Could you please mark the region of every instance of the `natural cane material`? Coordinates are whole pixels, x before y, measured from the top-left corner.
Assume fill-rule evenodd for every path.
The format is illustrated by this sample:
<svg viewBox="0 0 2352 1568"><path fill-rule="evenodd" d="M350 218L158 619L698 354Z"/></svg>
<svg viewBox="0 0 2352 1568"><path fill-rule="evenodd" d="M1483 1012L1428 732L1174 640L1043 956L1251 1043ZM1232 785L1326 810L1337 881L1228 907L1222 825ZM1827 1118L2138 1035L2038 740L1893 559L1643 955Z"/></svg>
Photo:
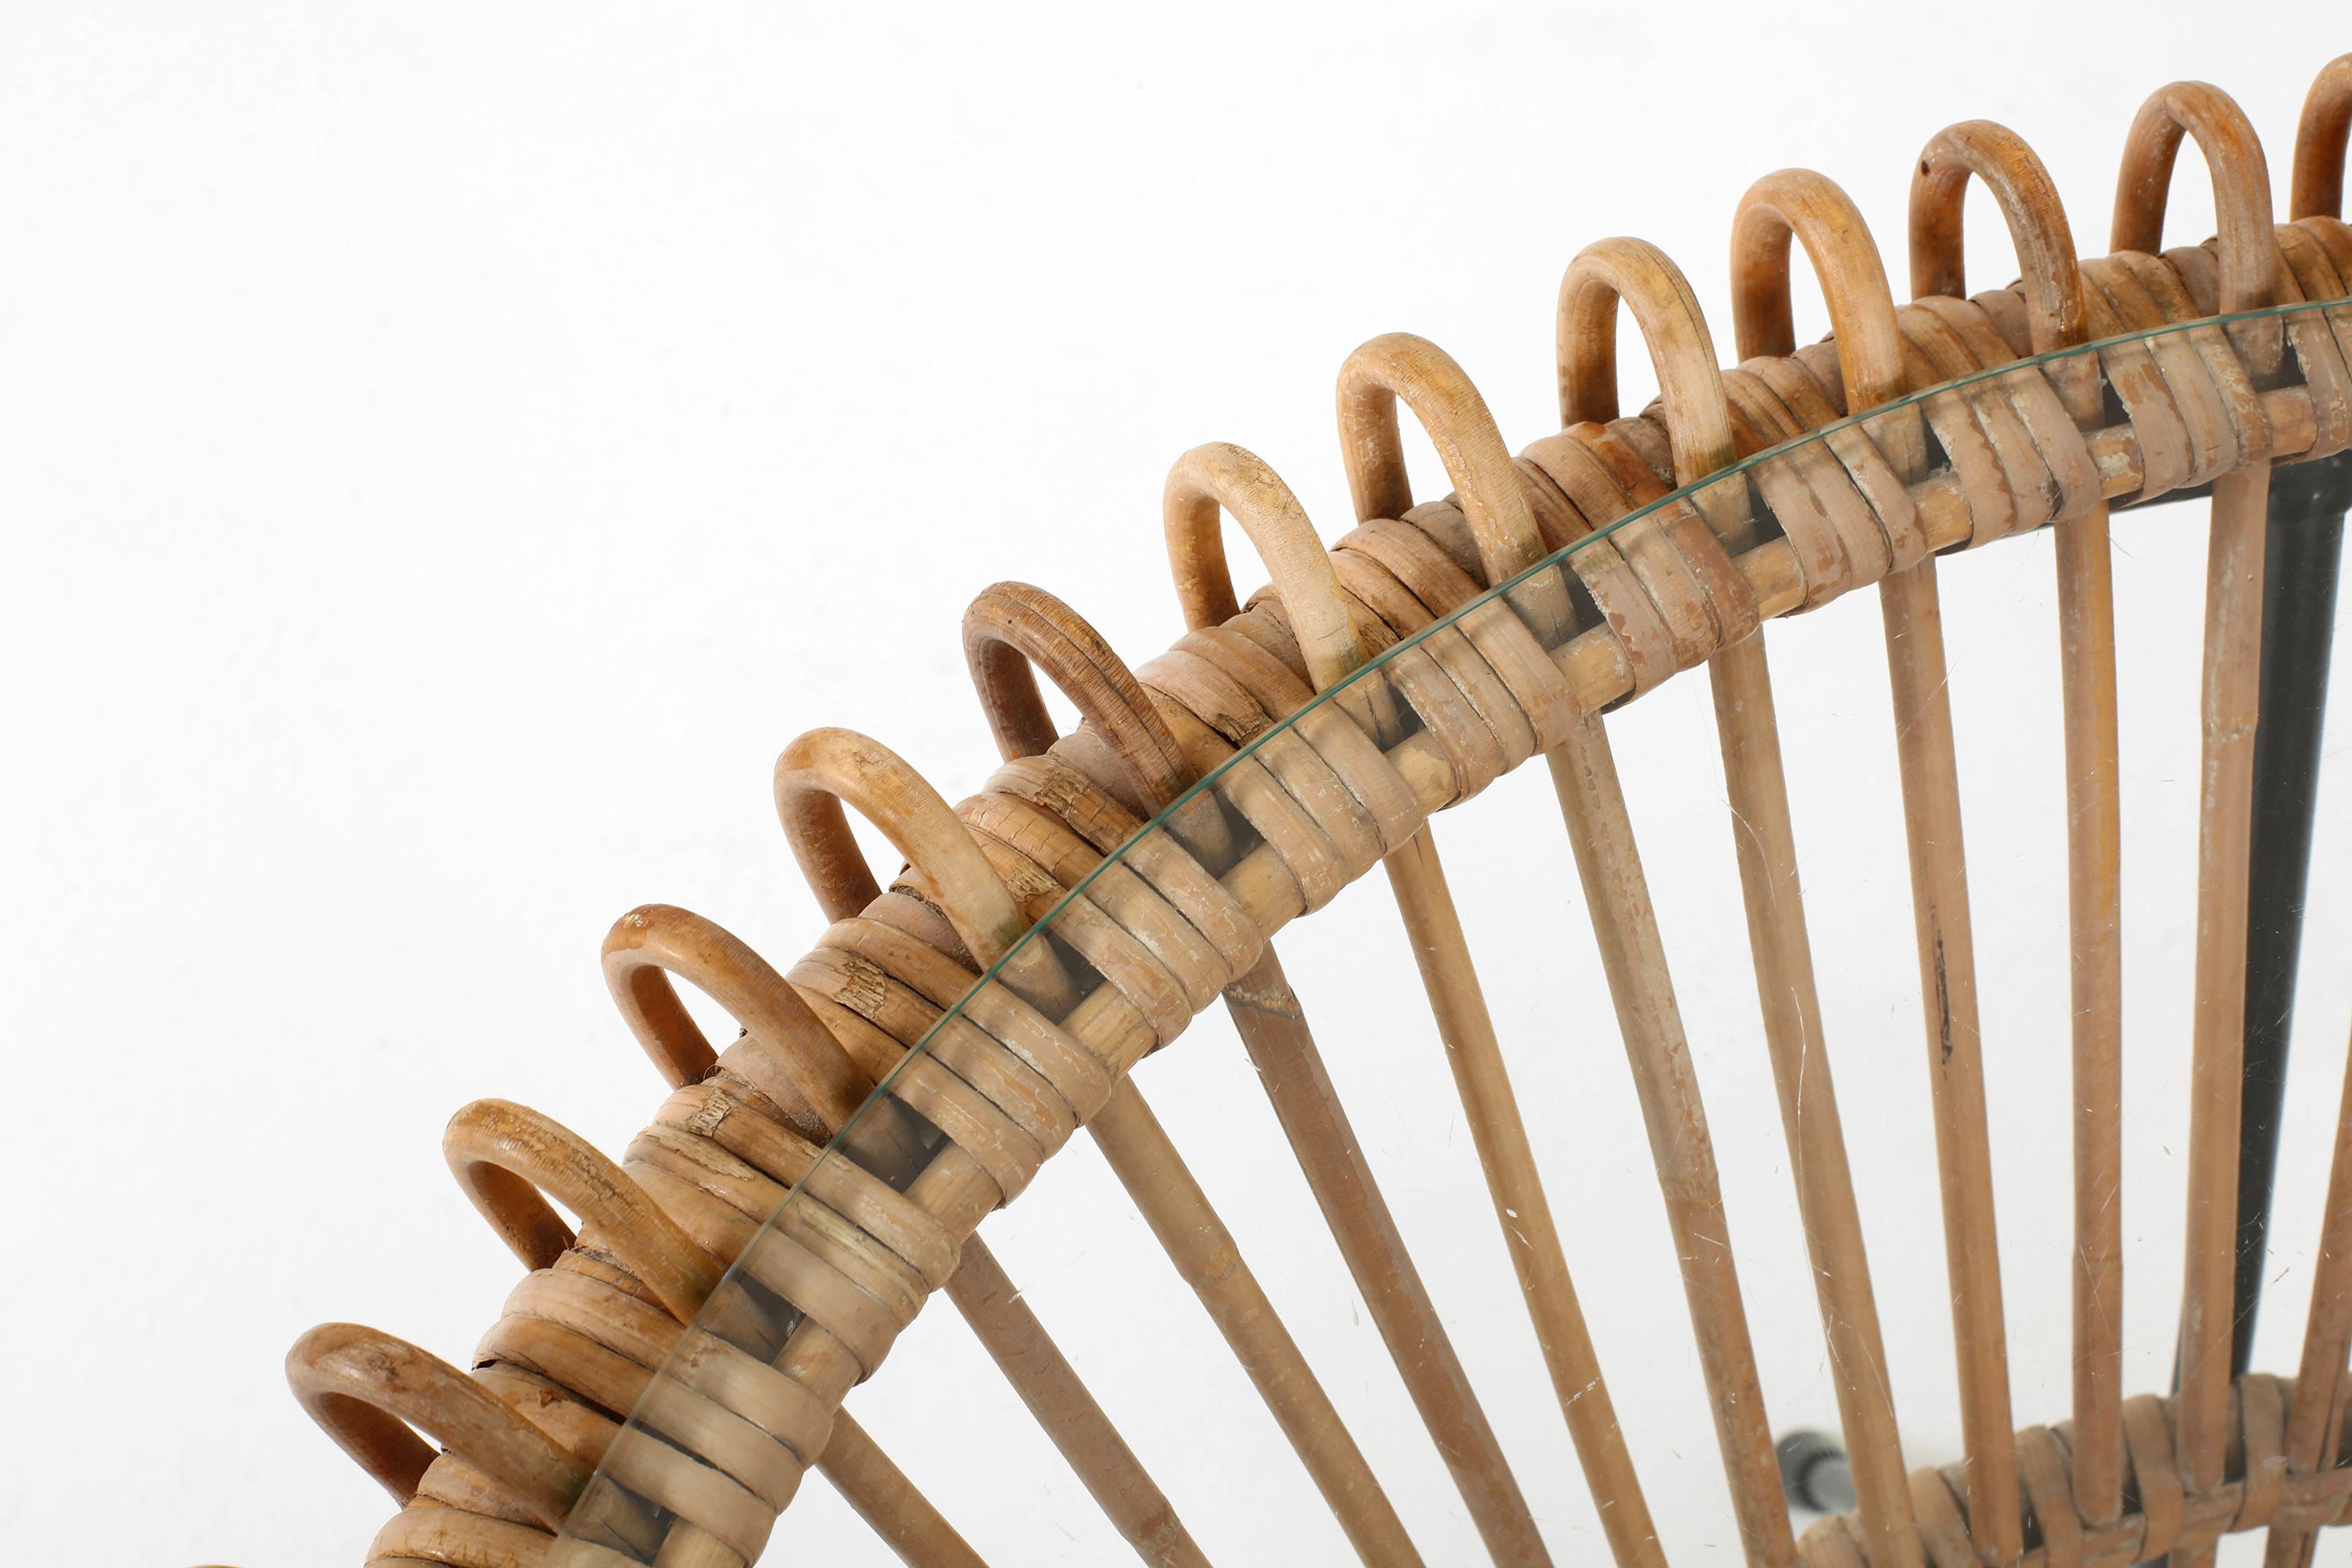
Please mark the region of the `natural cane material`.
<svg viewBox="0 0 2352 1568"><path fill-rule="evenodd" d="M625 916L604 951L623 1015L674 1092L617 1165L545 1117L480 1101L458 1114L445 1141L453 1172L530 1271L465 1372L377 1331L330 1325L289 1357L297 1395L403 1510L377 1539L373 1560L453 1564L715 1563L758 1558L803 1475L818 1467L910 1563L975 1563L951 1526L837 1406L943 1288L1108 1517L1148 1563L1207 1560L974 1229L1083 1127L1248 1372L1352 1544L1368 1563L1420 1562L1413 1543L1236 1245L1129 1075L1221 996L1417 1410L1497 1563L1549 1562L1525 1498L1365 1163L1270 939L1379 865L1388 872L1564 1420L1612 1549L1626 1563L1664 1560L1572 1279L1442 859L1432 816L1540 754L1570 835L1680 1261L1717 1445L1748 1558L1774 1565L2208 1563L2221 1533L2269 1528L2271 1568L2306 1561L2315 1529L2352 1516L2340 1415L2352 1342L2352 1079L2340 1125L2302 1365L2294 1382L2230 1373L2250 824L2267 476L2352 446L2352 230L2339 221L2352 55L2314 88L2296 148L2290 223L2275 224L2261 147L2218 89L2177 84L2131 124L2105 258L2081 262L2062 205L2040 162L2013 132L1982 121L1936 136L1918 155L1909 223L1911 302L1897 305L1878 252L1849 198L1816 174L1785 170L1759 181L1731 216L1736 369L1726 370L1681 271L1654 247L1614 239L1569 266L1556 315L1562 426L1514 457L1462 368L1404 334L1372 340L1340 369L1338 416L1354 529L1327 550L1290 489L1261 460L1217 444L1186 454L1171 472L1162 523L1186 632L1131 670L1078 616L1041 589L999 584L975 601L962 628L971 673L1005 763L956 807L871 739L839 729L793 741L778 762L775 806L796 858L834 925L782 974L709 921L658 905ZM1965 1460L1948 1470L1906 1471L1825 1042L1762 626L1874 586L1879 592L1894 702L1957 1348ZM1947 690L1937 558L2049 526L2056 532L2064 700L2076 1226L2072 1336L2075 1381L2066 1424L2020 1428L2011 1406L1957 756ZM1766 1038L1859 1503L1797 1540L1775 1465L1715 1155L1603 713L1683 672L1707 667ZM2178 1394L2126 1394L2121 1380L2121 931L2113 584L2107 508L2210 483L2214 497L2203 682L2193 1124ZM1969 181L1987 184L2014 240L2023 277L2010 288L1965 296L1959 229ZM2166 192L2184 137L2212 172L2220 233L2204 246L2161 249ZM1629 308L1657 372L1661 399L1620 417L1616 321ZM1427 432L1453 493L1415 504L1399 442L1400 405ZM1801 245L1834 329L1801 349L1791 333L1790 264ZM1270 569L1273 584L1244 606L1218 536L1230 513ZM673 975L718 999L745 1031L716 1053L678 1003ZM907 858L886 890L848 834L855 807ZM1060 736L1039 697L1042 672L1085 721Z"/></svg>

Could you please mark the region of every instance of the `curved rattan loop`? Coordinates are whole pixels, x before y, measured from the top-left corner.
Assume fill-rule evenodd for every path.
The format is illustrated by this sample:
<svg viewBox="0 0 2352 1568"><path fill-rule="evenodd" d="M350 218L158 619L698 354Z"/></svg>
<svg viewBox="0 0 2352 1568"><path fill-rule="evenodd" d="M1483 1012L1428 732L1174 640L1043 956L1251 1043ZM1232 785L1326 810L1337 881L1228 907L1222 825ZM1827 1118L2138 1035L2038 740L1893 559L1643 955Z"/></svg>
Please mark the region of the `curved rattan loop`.
<svg viewBox="0 0 2352 1568"><path fill-rule="evenodd" d="M1510 452L1482 397L1455 361L1434 344L1410 333L1385 333L1351 353L1339 373L1337 401L1343 461L1358 521L1402 517L1412 505L1395 411L1400 400L1412 409L1428 435L1454 487L1489 585L1502 582L1540 560L1545 549ZM1574 620L1564 584L1553 574L1511 595L1513 605L1541 622L1531 628L1549 645L1571 631Z"/></svg>
<svg viewBox="0 0 2352 1568"><path fill-rule="evenodd" d="M1679 268L1658 247L1643 240L1619 237L1598 241L1580 251L1564 273L1559 298L1557 342L1561 424L1605 423L1617 416L1616 324L1620 300L1631 310L1643 335L1660 387L1677 483L1692 483L1731 464L1736 455L1728 404L1712 339L1693 289Z"/></svg>
<svg viewBox="0 0 2352 1568"><path fill-rule="evenodd" d="M2346 54L2323 68L2307 96L2299 122L2291 178L2289 218L2342 217L2347 137L2352 137L2352 54Z"/></svg>
<svg viewBox="0 0 2352 1568"><path fill-rule="evenodd" d="M1811 171L1786 168L1762 177L1744 194L1734 216L1730 257L1736 351L1742 361L1763 355L1788 356L1796 351L1790 295L1790 243L1792 237L1804 246L1825 296L1849 412L1859 412L1900 395L1906 387L1902 347L1892 295L1879 254L1852 199L1830 178Z"/></svg>
<svg viewBox="0 0 2352 1568"><path fill-rule="evenodd" d="M1365 650L1332 562L1294 492L1262 458L1237 445L1213 443L1192 448L1171 469L1163 493L1163 518L1170 562L1185 625L1193 630L1219 625L1239 614L1219 524L1221 510L1232 514L1266 566L1316 690L1334 685L1364 662Z"/></svg>
<svg viewBox="0 0 2352 1568"><path fill-rule="evenodd" d="M2195 138L2210 171L2216 216L2220 277L2219 310L2224 313L2261 309L2275 302L2279 265L2268 171L2261 145L2241 108L2221 89L2194 81L2173 83L2147 99L2128 132L2120 165L2110 239L2113 249L2154 254L2160 248L2168 189L2183 134ZM2255 365L2257 374L2272 367Z"/></svg>
<svg viewBox="0 0 2352 1568"><path fill-rule="evenodd" d="M1002 758L1007 761L1045 752L1058 736L1039 694L1033 668L1042 669L1106 738L1133 774L1145 798L1162 804L1188 788L1194 775L1178 742L1132 673L1096 629L1056 596L1029 584L1003 581L981 592L967 608L961 626L967 663Z"/></svg>
<svg viewBox="0 0 2352 1568"><path fill-rule="evenodd" d="M722 1005L742 1027L779 1049L792 1074L792 1088L813 1120L829 1131L841 1127L871 1089L869 1079L781 974L732 933L692 911L664 905L646 905L617 920L603 945L603 969L613 997L633 1033L673 1088L698 1082L714 1069L718 1060L707 1038L678 997L671 976L682 977Z"/></svg>
<svg viewBox="0 0 2352 1568"><path fill-rule="evenodd" d="M424 1350L382 1331L350 1323L326 1323L306 1331L285 1358L288 1381L304 1411L404 1508L414 1500L436 1451L417 1434L428 1434L466 1463L495 1479L548 1529L559 1529L588 1479L589 1468L479 1382Z"/></svg>
<svg viewBox="0 0 2352 1568"><path fill-rule="evenodd" d="M938 889L954 901L950 920L977 957L983 947L1000 952L1026 928L1003 889L946 803L905 761L879 742L845 729L827 727L803 733L780 755L773 776L776 806L790 846L826 917L836 921L856 915L881 894L881 887L849 832L844 805L854 805L878 828L911 866L919 865Z"/></svg>
<svg viewBox="0 0 2352 1568"><path fill-rule="evenodd" d="M967 664L1002 757L1007 762L1045 753L1058 739L1035 683L1041 670L1101 734L1133 780L1146 806L1154 810L1181 796L1197 775L1166 721L1135 675L1090 623L1055 595L1030 584L1007 582L986 588L968 607L961 625ZM1204 794L1179 807L1166 826L1204 864L1228 865L1237 852L1232 830L1213 799Z"/></svg>
<svg viewBox="0 0 2352 1568"><path fill-rule="evenodd" d="M878 885L849 831L843 804L854 805L880 829L926 882L928 891L980 965L994 964L1013 950L1029 925L979 846L949 805L908 763L876 741L845 729L824 728L803 733L781 754L773 774L776 808L792 849L828 919L839 921L857 914L879 894ZM1068 976L1045 943L1022 946L1003 975L1007 985L1057 1016L1076 999Z"/></svg>
<svg viewBox="0 0 2352 1568"><path fill-rule="evenodd" d="M550 1268L574 1242L574 1235L542 1194L555 1196L598 1230L599 1240L679 1322L689 1322L718 1282L719 1273L704 1251L621 1169L574 1132L533 1110L502 1100L481 1100L466 1106L451 1119L443 1140L444 1156L465 1194L530 1269Z"/></svg>
<svg viewBox="0 0 2352 1568"><path fill-rule="evenodd" d="M1962 240L1964 199L1970 174L1981 179L2000 207L2021 263L2032 352L2039 355L2084 342L2084 311L2077 255L2061 197L2045 166L2018 134L1991 121L1969 121L1948 127L1932 138L1921 153L1911 186L1908 227L1913 296L1966 296Z"/></svg>

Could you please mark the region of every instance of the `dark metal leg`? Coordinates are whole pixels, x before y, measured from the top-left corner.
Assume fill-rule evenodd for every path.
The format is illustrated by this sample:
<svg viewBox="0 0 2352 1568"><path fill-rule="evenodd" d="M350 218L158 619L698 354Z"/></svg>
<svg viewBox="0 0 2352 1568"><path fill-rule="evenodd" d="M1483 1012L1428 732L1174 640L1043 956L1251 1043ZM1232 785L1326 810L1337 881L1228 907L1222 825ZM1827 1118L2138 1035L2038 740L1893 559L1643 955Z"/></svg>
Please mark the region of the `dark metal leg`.
<svg viewBox="0 0 2352 1568"><path fill-rule="evenodd" d="M1801 1429L1784 1435L1776 1441L1776 1452L1786 1494L1795 1508L1817 1513L1836 1514L1850 1512L1858 1503L1847 1454L1837 1437L1819 1430Z"/></svg>
<svg viewBox="0 0 2352 1568"><path fill-rule="evenodd" d="M2352 506L2352 451L2277 469L2273 474L2268 512L2260 703L2255 745L2242 1101L2240 1152L2232 1372L2246 1373L2266 1262L2266 1230L2271 1207L2316 798L2316 786L2346 513Z"/></svg>

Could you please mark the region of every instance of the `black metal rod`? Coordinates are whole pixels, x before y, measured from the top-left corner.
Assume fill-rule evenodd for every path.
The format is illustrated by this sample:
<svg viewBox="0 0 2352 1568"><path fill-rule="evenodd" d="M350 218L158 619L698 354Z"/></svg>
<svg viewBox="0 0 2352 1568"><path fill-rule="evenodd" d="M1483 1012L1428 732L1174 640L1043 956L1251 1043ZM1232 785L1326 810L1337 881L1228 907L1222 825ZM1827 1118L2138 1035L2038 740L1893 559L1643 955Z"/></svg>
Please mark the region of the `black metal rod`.
<svg viewBox="0 0 2352 1568"><path fill-rule="evenodd" d="M2347 510L2352 509L2352 451L2273 470L2268 502L2259 708L2256 730L2250 864L2247 973L2231 1363L2233 1376L2247 1372L2263 1284L2313 836L2329 664Z"/></svg>

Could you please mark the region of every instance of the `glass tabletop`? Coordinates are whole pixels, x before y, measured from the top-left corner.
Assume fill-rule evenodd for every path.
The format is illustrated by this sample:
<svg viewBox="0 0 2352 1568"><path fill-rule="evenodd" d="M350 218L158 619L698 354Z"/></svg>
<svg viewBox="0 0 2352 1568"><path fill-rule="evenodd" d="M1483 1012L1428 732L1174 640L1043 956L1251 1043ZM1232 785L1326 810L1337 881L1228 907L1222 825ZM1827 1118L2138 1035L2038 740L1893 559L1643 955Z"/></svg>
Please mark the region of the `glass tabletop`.
<svg viewBox="0 0 2352 1568"><path fill-rule="evenodd" d="M1426 584L1419 626L1312 690L1289 660L1234 632L1203 628L1146 675L1223 701L1224 730L1171 734L1172 795L1076 765L1137 739L1095 734L1091 752L1014 760L992 784L982 862L1011 889L1018 922L985 924L954 868L910 866L898 882L954 924L978 978L888 921L846 919L789 980L834 1036L856 1026L887 1068L845 1121L760 1097L756 1072L688 1082L632 1155L698 1194L691 1239L730 1263L673 1351L640 1364L609 1351L598 1400L562 1437L595 1464L550 1560L560 1566L752 1558L801 1479L772 1446L847 1479L877 1532L919 1538L967 1507L1029 1519L1038 1560L1098 1561L1151 1537L1162 1561L1319 1559L1411 1535L1433 1561L1517 1560L1601 1553L1623 1507L1674 1548L1738 1553L1698 1352L1623 1353L1643 1320L1685 1316L1689 1235L1659 1225L1650 1154L1679 1137L1625 1086L1610 982L1643 956L1586 952L1562 906L1583 878L1643 863L1588 815L1560 832L1532 756L1547 752L1563 801L1628 795L1662 868L1681 866L1672 799L1706 824L1712 881L1654 894L1689 1019L1747 1016L1719 1057L1696 1049L1717 1146L1692 1158L1729 1189L1716 1213L1779 1240L1737 1252L1777 1436L1839 1419L1780 1120L1744 1110L1772 1098L1718 777L1578 777L1572 737L1674 672L1651 656L1677 628L1629 636L1623 610L1701 554L1738 574L1696 584L1690 603L1750 626L1833 603L1836 552L1900 548L1838 510L1883 472L1906 494L1915 547L1945 558L1997 529L1970 506L1966 463L2015 464L2000 420L2038 437L2056 406L2079 434L2075 472L2038 475L2053 510L2085 483L2119 509L2160 500L2124 402L2152 363L2217 339L2284 366L2264 404L2282 441L2314 438L2295 346L2309 332L2352 351L2352 305L2251 310L2021 358L1842 416L1679 489L1603 465L1570 476L1622 512L1574 538L1540 515L1530 541L1465 505L1414 539L1366 537L1398 577ZM1883 675L1813 704L1801 672L1862 658L1802 616L1773 632L1789 754L1810 770L1800 828L1819 953L1853 1165L1875 1170L1931 1132L1918 1083L1917 985ZM2065 995L2064 850L2048 551L1988 554L1981 588L1948 571L1953 664L2043 671L2011 717L1964 707L1961 770L1986 796L2032 794L2049 820L1974 841L1970 876L2041 903L1979 913L1976 965ZM1874 1175L1860 1205L1915 1462L1957 1456L1948 1335L1940 1244L1899 1234L1934 1206L1935 1169L1914 1156L1906 1194ZM1986 1045L2001 1151L2068 1137L2063 1088L2032 1100L1997 1086L2021 1051L2063 1086L2065 1022L1987 984ZM2066 1192L2001 1186L2004 1241L2047 1278L2009 1287L2012 1306L2066 1319ZM1164 1128L1127 1074L1222 993L1244 1048L1170 1089ZM2193 704L2174 704L2162 766L2126 773L2126 813L2179 817L2195 797ZM2187 918L2168 905L2127 962L2149 980L2130 1020L2169 1040ZM888 1353L909 1393L894 1418L893 1459L835 1404ZM956 1306L1024 1386L1011 1391L935 1321L898 1343L902 1323L953 1275ZM1475 1005L1435 1022L1412 979L1478 989L1432 953L1507 952ZM2197 623L2138 623L2125 610L2118 639L2191 679ZM2165 1359L2177 1275L2152 1262L2127 1331ZM2067 1410L2063 1345L2049 1365L2019 1360L2020 1424ZM1578 1424L1594 1406L1640 1465L1647 1503L1601 1486L1613 1461ZM1707 720L1695 679L1612 726L1689 729ZM1022 1205L982 1227L1007 1259L965 1243L973 1222L1033 1184L1045 1221L1021 1231ZM2186 1101L2178 1051L2159 1068L2127 1118ZM1515 1142L1470 1098L1513 1081ZM1139 1226L1101 1167L1162 1194ZM1365 1248L1402 1232L1418 1267L1371 1268ZM1404 925L1360 879L1376 864L1398 885ZM1997 750L2004 723L2037 731L2016 760ZM1492 787L1508 813L1451 812ZM1843 756L1845 727L1868 726L1869 755ZM1296 991L1258 937L1279 929ZM2118 525L2117 572L2134 572L2135 533ZM2134 1247L2179 1215L2135 1215ZM2202 593L2201 569L2167 578L2174 594ZM2307 1258L2316 1207L2292 1215ZM1063 1434L1047 1447L1022 1402Z"/></svg>

